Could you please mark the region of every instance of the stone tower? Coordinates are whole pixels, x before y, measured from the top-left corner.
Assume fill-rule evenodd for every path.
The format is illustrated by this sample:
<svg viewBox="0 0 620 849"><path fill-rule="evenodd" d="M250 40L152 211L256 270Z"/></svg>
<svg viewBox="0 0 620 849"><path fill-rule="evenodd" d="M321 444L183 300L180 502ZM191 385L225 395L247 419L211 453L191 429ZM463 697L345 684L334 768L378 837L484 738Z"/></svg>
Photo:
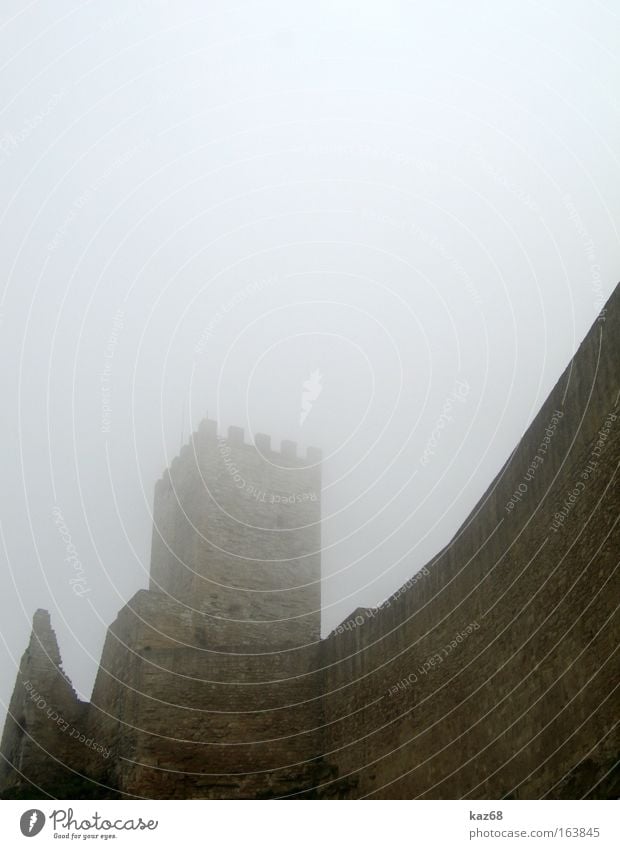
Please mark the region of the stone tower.
<svg viewBox="0 0 620 849"><path fill-rule="evenodd" d="M16 767L26 763L28 776L41 776L40 790L54 796L83 797L150 796L176 798L262 797L306 792L330 773L320 756L323 724L320 646L320 452L312 448L300 459L293 442L283 441L280 452L272 450L269 437L257 435L253 444L245 444L242 429L231 427L226 437L218 436L215 422L205 420L155 487L150 589L136 592L109 628L90 703L80 703L63 673L48 614L39 611L20 677L33 679L37 691L80 735L74 742L30 702L29 694L18 680L11 709L18 722L7 722L3 744L3 792L8 795L33 794L40 786L26 786ZM45 750L53 755L46 770L37 769L37 759L45 759Z"/></svg>
<svg viewBox="0 0 620 849"><path fill-rule="evenodd" d="M218 435L215 421L205 420L155 487L150 587L134 595L109 630L90 705L90 721L114 752L108 763L95 759L100 783L125 793L183 798L228 796L249 798L304 791L316 785L326 770L320 759L322 727L320 652L320 452L311 448L304 459L298 458L295 444L284 440L279 453L271 449L269 437L259 435L248 445L240 428L230 427L226 437ZM178 769L179 756L185 765L181 776Z"/></svg>
<svg viewBox="0 0 620 849"><path fill-rule="evenodd" d="M206 419L155 487L150 590L163 593L190 609L205 615L214 628L243 629L248 627L260 643L282 646L317 641L320 635L320 451L310 448L304 460L297 457L295 442L283 441L280 452L272 451L269 436L257 435L253 444L245 444L242 428L229 427L227 439L217 435L216 422Z"/></svg>

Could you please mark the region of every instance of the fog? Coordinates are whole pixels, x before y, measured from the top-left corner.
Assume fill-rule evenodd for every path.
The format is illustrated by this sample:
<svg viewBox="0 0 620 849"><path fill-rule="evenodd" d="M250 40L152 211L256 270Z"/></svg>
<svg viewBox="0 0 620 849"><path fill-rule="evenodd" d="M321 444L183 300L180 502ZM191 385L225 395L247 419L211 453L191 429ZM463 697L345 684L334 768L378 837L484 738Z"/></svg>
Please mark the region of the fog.
<svg viewBox="0 0 620 849"><path fill-rule="evenodd" d="M67 671L81 696L88 699L106 629L122 605L148 581L154 483L207 412L224 434L230 423L244 427L247 441L257 432L323 449L323 634L357 607L379 604L448 542L513 449L610 294L618 275L618 19L602 3L326 2L59 2L27 5L10 0L3 5L0 154L2 192L2 560L0 700L7 704L36 607L49 608ZM67 545L80 562L85 592L77 594Z"/></svg>

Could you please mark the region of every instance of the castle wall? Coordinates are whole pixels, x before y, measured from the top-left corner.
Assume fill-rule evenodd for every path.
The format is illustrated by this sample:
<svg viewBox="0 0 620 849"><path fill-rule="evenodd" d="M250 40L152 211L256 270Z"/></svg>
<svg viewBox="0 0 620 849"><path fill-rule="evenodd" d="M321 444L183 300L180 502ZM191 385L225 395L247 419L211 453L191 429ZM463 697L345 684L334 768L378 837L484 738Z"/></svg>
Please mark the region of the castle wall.
<svg viewBox="0 0 620 849"><path fill-rule="evenodd" d="M91 713L94 726L113 746L114 772L106 775L103 762L97 778L132 795L171 798L251 798L304 792L332 775L320 760L323 719L319 644L259 652L251 641L230 645L226 628L217 633L204 623L204 616L159 593L140 591L121 612L109 632L92 698Z"/></svg>
<svg viewBox="0 0 620 849"><path fill-rule="evenodd" d="M357 611L325 641L326 691L324 710L329 720L323 745L342 780L323 785L324 795L400 798L513 798L617 796L618 735L612 731L617 716L618 634L616 607L619 590L617 570L618 530L617 466L620 459L618 348L620 337L620 293L617 289L607 311L607 319L596 323L512 456L450 545L410 584L376 611Z"/></svg>
<svg viewBox="0 0 620 849"><path fill-rule="evenodd" d="M1 744L0 784L3 795L37 796L30 782L56 798L132 796L152 798L253 798L289 796L339 798L469 798L616 797L618 792L617 696L618 501L617 470L620 462L618 352L620 336L620 291L615 290L604 319L596 323L527 432L452 543L377 610L357 610L324 641L318 641L319 561L318 501L267 501L267 492L300 494L319 491L318 473L296 457L290 443L276 456L262 437L253 449L234 428L226 441L217 440L212 423L205 423L156 489L151 589L138 591L109 628L90 704L80 703L61 668L58 647L45 611L35 613L32 638L22 661ZM68 737L56 724L55 713L86 734L90 744ZM23 683L29 680L51 709L49 717L31 698Z"/></svg>

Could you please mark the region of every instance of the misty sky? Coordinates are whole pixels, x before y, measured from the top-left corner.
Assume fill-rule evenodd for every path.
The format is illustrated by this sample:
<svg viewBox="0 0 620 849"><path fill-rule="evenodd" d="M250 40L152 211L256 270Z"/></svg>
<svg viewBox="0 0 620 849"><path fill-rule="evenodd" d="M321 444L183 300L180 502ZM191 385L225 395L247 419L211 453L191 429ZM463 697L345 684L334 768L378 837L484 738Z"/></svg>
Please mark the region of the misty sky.
<svg viewBox="0 0 620 849"><path fill-rule="evenodd" d="M2 12L2 123L0 128L2 316L2 439L0 700L7 703L36 607L50 609L67 671L82 697L88 699L107 625L136 590L148 584L153 483L206 413L221 423L268 434L323 448L323 632L327 632L356 607L377 604L404 582L449 540L514 447L610 294L618 276L619 18L611 3L567 2L305 2L21 2L6 0ZM66 551L68 531L83 569L86 594L76 595ZM313 395L302 423L302 393Z"/></svg>

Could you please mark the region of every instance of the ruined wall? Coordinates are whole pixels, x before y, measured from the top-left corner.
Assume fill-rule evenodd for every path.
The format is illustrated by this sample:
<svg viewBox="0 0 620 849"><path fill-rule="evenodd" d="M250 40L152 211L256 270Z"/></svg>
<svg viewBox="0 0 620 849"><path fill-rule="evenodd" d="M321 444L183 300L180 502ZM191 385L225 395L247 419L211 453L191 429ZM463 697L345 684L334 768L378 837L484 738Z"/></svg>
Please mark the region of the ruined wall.
<svg viewBox="0 0 620 849"><path fill-rule="evenodd" d="M81 775L89 758L91 742L87 734L87 703L80 702L69 680L62 669L59 649L48 611L37 610L33 618L33 625L29 644L21 660L0 746L0 786L4 798L27 798L38 796L41 792L66 794L70 797L81 784Z"/></svg>
<svg viewBox="0 0 620 849"><path fill-rule="evenodd" d="M324 796L408 798L513 798L618 796L618 734L612 730L617 717L618 635L616 608L619 590L617 570L619 498L617 492L617 470L620 454L618 350L620 337L620 293L617 288L605 314L596 323L517 448L450 545L411 583L376 611L357 611L325 641L326 691L324 710L329 719L323 744L342 780L323 785Z"/></svg>

